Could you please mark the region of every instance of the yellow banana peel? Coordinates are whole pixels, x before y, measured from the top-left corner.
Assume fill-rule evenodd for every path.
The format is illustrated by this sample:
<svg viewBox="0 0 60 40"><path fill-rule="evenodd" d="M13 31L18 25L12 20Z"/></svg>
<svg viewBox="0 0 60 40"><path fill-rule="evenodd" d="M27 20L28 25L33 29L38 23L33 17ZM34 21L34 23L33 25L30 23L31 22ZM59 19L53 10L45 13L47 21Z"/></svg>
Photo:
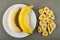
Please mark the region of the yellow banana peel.
<svg viewBox="0 0 60 40"><path fill-rule="evenodd" d="M32 7L33 9L33 5L29 6L25 6L21 9L18 19L20 26L23 31L24 32L28 34L32 34L33 32L32 28L30 26L27 21L27 17L29 16L31 9Z"/></svg>

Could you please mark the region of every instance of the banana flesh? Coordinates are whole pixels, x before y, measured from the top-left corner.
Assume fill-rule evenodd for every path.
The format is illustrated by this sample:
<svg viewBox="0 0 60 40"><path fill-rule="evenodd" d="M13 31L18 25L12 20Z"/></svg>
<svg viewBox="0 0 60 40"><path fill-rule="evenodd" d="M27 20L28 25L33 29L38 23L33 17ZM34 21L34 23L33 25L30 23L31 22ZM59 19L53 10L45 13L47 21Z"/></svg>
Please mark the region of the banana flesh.
<svg viewBox="0 0 60 40"><path fill-rule="evenodd" d="M15 18L17 13L19 9L18 7L14 7L10 12L8 19L8 24L10 29L15 32L20 32L21 31L17 26L15 23Z"/></svg>

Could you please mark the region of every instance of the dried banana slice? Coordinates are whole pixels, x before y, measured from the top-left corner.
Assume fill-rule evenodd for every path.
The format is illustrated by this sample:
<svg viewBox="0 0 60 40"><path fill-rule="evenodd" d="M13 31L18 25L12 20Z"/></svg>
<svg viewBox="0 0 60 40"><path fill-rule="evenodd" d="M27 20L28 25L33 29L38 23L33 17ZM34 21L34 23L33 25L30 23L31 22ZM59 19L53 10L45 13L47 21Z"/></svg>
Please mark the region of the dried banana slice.
<svg viewBox="0 0 60 40"><path fill-rule="evenodd" d="M48 32L50 35L53 31L54 30L50 30L52 29L48 26Z"/></svg>
<svg viewBox="0 0 60 40"><path fill-rule="evenodd" d="M46 14L47 17L51 19L55 19L55 17L52 10L48 10L50 11Z"/></svg>
<svg viewBox="0 0 60 40"><path fill-rule="evenodd" d="M44 36L48 36L48 32L46 31L45 31L41 34Z"/></svg>
<svg viewBox="0 0 60 40"><path fill-rule="evenodd" d="M42 25L44 25L44 23L45 22L41 21L39 22L39 26Z"/></svg>
<svg viewBox="0 0 60 40"><path fill-rule="evenodd" d="M39 11L37 11L41 14L44 14L44 9L39 9Z"/></svg>
<svg viewBox="0 0 60 40"><path fill-rule="evenodd" d="M50 25L51 29L52 30L56 29L56 24L55 23L51 23Z"/></svg>
<svg viewBox="0 0 60 40"><path fill-rule="evenodd" d="M41 26L38 27L38 32L41 33L42 31Z"/></svg>
<svg viewBox="0 0 60 40"><path fill-rule="evenodd" d="M47 26L45 25L41 25L41 27L42 31L46 31L47 29L46 30Z"/></svg>
<svg viewBox="0 0 60 40"><path fill-rule="evenodd" d="M43 7L45 8L39 9L40 16L39 17L40 22L39 23L38 31L40 34L41 32L43 36L47 36L53 32L56 28L56 24L54 22L55 17L52 10L51 10L47 7Z"/></svg>
<svg viewBox="0 0 60 40"><path fill-rule="evenodd" d="M45 7L43 8L45 13L48 13L49 12L49 8L47 7Z"/></svg>
<svg viewBox="0 0 60 40"><path fill-rule="evenodd" d="M43 20L46 16L47 15L43 14L39 16L39 20Z"/></svg>

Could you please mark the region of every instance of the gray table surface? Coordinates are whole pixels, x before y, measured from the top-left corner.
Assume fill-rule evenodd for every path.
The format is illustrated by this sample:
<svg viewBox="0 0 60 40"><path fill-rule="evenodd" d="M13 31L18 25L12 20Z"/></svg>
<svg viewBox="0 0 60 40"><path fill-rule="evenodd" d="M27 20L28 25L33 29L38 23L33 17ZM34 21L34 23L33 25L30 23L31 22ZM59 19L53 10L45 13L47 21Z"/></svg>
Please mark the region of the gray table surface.
<svg viewBox="0 0 60 40"><path fill-rule="evenodd" d="M0 40L60 40L60 0L0 0ZM34 8L33 9L36 14L37 18L38 16L38 9L46 6L50 8L54 11L56 18L55 22L57 26L56 30L50 35L48 37L44 37L40 35L37 31L38 22L36 28L37 29L35 29L33 34L27 37L18 39L19 38L14 38L8 35L3 28L2 21L2 19L3 15L7 8L11 6L11 5L15 5L13 4L24 4L29 5L33 4L34 6Z"/></svg>

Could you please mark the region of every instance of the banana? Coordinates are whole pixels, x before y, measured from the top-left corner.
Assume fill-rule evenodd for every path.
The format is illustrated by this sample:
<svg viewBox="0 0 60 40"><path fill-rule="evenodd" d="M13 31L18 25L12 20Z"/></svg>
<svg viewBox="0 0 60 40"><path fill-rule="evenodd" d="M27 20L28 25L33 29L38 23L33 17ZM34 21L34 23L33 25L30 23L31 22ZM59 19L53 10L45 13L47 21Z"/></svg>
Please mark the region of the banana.
<svg viewBox="0 0 60 40"><path fill-rule="evenodd" d="M8 19L8 24L10 29L15 32L20 32L21 31L17 26L15 23L15 18L17 13L19 9L18 7L14 7L10 12Z"/></svg>
<svg viewBox="0 0 60 40"><path fill-rule="evenodd" d="M30 26L27 21L27 17L29 16L31 9L32 7L33 9L33 5L29 6L25 6L21 9L18 19L20 26L23 31L24 32L28 34L32 34L33 32L32 28Z"/></svg>

